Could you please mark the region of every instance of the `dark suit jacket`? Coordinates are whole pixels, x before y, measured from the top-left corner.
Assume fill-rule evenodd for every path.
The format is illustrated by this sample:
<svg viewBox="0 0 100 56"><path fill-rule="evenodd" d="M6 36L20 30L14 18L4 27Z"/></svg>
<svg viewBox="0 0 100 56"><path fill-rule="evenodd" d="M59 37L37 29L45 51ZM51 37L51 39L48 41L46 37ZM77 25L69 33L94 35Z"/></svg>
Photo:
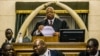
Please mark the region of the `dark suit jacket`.
<svg viewBox="0 0 100 56"><path fill-rule="evenodd" d="M0 47L0 56L2 56L2 51Z"/></svg>
<svg viewBox="0 0 100 56"><path fill-rule="evenodd" d="M55 18L55 19L52 26L54 28L55 32L59 32L60 29L68 29L70 27L68 27L66 22L62 20ZM46 19L42 21L37 23L35 27L34 26L34 30L33 30L31 35L33 36L35 31L37 30L39 25L44 25L45 26L49 25L48 20ZM40 35L42 35L41 33Z"/></svg>
<svg viewBox="0 0 100 56"><path fill-rule="evenodd" d="M89 53L85 51L83 51L79 53L79 56L89 56ZM99 52L99 56L100 56L100 50Z"/></svg>
<svg viewBox="0 0 100 56"><path fill-rule="evenodd" d="M50 50L51 56L66 56L60 52L56 50ZM30 56L40 56L38 54L34 53Z"/></svg>

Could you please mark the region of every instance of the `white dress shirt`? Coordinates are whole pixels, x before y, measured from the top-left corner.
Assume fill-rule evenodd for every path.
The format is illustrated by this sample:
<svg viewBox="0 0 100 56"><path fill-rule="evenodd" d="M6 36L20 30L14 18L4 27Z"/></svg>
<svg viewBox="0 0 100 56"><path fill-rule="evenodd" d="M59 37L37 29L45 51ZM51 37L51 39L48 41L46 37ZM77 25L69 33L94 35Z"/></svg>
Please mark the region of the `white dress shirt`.
<svg viewBox="0 0 100 56"><path fill-rule="evenodd" d="M10 40L6 39L7 44L8 43L12 43L13 38L13 36Z"/></svg>
<svg viewBox="0 0 100 56"><path fill-rule="evenodd" d="M54 19L50 20L48 20L48 22L50 25L52 20L52 25L54 23Z"/></svg>

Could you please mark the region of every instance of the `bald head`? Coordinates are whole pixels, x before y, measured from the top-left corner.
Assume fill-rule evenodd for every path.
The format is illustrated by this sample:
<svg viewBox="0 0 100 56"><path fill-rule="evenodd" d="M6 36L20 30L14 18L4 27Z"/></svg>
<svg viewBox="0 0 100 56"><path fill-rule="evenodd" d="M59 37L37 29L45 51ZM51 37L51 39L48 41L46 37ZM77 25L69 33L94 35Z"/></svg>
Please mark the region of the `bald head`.
<svg viewBox="0 0 100 56"><path fill-rule="evenodd" d="M44 40L40 39L35 39L33 43L33 48L35 52L41 55L41 54L45 53L45 52L47 49L46 42L45 44Z"/></svg>
<svg viewBox="0 0 100 56"><path fill-rule="evenodd" d="M34 44L46 45L44 40L42 39L35 39L34 42Z"/></svg>

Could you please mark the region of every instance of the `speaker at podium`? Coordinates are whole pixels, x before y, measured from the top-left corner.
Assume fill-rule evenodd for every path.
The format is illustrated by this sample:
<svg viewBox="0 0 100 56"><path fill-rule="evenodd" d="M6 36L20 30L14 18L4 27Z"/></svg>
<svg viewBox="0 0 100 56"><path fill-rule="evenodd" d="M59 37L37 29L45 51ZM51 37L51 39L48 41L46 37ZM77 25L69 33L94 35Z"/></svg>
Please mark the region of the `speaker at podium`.
<svg viewBox="0 0 100 56"><path fill-rule="evenodd" d="M84 42L85 36L85 30L83 29L60 29L60 34L59 41L62 42Z"/></svg>

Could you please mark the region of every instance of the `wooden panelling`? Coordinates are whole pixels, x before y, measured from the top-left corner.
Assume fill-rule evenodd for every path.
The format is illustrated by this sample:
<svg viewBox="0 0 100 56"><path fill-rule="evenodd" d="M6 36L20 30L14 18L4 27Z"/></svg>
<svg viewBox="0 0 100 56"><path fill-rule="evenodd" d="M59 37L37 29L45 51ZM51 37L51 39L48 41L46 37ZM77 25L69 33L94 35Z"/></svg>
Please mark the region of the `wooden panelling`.
<svg viewBox="0 0 100 56"><path fill-rule="evenodd" d="M39 38L44 40L46 42L59 42L59 37L57 36L33 36L32 42L33 40L34 42L34 40Z"/></svg>

